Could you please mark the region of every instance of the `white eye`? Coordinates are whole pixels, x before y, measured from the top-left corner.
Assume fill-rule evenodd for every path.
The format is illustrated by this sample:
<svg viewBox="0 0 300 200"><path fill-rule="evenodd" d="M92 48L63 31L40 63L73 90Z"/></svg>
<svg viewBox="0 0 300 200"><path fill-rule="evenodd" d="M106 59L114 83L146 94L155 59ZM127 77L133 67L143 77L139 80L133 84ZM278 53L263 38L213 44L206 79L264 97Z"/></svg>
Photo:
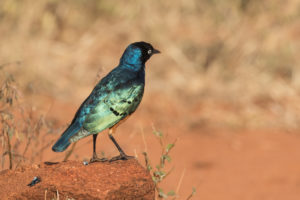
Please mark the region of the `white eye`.
<svg viewBox="0 0 300 200"><path fill-rule="evenodd" d="M149 56L152 52L152 50L148 50L147 54L148 52Z"/></svg>

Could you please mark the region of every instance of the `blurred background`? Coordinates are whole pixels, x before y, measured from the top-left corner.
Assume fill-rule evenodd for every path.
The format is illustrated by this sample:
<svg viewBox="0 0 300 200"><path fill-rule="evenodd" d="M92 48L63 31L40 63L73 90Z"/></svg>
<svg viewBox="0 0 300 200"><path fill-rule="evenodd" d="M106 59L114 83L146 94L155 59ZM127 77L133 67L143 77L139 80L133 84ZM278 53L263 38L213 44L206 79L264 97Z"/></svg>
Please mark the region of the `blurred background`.
<svg viewBox="0 0 300 200"><path fill-rule="evenodd" d="M0 0L0 6L0 101L1 126L0 148L2 169L15 168L25 163L39 163L45 161L60 161L67 157L65 153L55 153L51 151L51 146L71 121L77 109L99 80L114 67L118 65L119 59L127 45L136 41L147 41L163 53L152 57L146 66L146 86L144 98L138 110L126 123L119 128L116 138L128 154L137 156L140 162L144 164L143 150L147 152L153 165L159 162L162 148L153 131L163 133L165 145L177 139L174 149L169 153L173 161L167 165L172 171L160 186L166 191L175 190L178 199L186 199L195 187L196 191L193 199L273 199L300 199L300 137L299 133L300 113L300 59L299 55L300 45L300 2L296 0L281 1L233 0L222 1L210 0L137 1L79 0L46 0L36 1ZM92 152L92 136L79 141L73 149L70 159L82 160L91 158ZM110 157L118 153L104 131L98 140L98 151Z"/></svg>

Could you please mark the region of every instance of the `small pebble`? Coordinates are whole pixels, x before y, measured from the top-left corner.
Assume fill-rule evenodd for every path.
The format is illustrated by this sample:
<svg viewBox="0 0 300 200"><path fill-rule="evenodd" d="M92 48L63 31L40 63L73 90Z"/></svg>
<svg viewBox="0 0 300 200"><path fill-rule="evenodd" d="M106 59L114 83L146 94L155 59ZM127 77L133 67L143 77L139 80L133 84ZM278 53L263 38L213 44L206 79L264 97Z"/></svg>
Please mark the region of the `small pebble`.
<svg viewBox="0 0 300 200"><path fill-rule="evenodd" d="M41 178L37 176L38 177L34 177L33 179L27 186L31 187L40 182L41 182Z"/></svg>
<svg viewBox="0 0 300 200"><path fill-rule="evenodd" d="M83 161L84 166L85 165L86 165L90 164L86 161Z"/></svg>

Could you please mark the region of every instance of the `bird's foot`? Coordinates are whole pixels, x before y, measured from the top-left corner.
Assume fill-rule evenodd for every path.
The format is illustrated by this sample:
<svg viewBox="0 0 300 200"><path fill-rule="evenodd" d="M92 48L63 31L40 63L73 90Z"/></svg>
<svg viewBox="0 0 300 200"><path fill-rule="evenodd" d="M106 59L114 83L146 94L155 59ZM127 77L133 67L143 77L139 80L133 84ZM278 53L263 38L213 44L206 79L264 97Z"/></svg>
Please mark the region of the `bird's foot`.
<svg viewBox="0 0 300 200"><path fill-rule="evenodd" d="M135 157L133 156L129 156L125 154L121 154L118 156L114 157L109 160L109 162L111 162L119 160L124 160L135 159Z"/></svg>
<svg viewBox="0 0 300 200"><path fill-rule="evenodd" d="M100 162L106 162L109 160L107 158L103 158L93 157L91 158L89 163Z"/></svg>

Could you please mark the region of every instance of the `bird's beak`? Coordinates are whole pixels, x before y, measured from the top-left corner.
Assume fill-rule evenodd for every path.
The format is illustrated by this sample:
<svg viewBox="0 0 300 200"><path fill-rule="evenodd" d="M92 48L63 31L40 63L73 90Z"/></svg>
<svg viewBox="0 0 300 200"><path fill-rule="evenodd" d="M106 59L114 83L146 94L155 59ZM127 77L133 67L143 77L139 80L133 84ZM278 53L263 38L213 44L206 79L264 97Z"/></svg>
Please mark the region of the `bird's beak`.
<svg viewBox="0 0 300 200"><path fill-rule="evenodd" d="M153 54L156 54L161 53L159 50L153 48Z"/></svg>

